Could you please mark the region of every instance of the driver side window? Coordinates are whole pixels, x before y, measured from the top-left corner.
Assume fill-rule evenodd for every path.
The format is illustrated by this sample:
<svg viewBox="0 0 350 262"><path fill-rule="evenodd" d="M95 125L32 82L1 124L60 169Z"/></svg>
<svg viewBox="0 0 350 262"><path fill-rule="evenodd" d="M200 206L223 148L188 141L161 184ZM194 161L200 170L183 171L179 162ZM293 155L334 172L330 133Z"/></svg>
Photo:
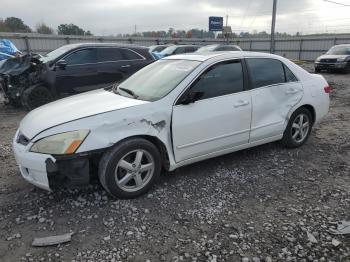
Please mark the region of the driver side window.
<svg viewBox="0 0 350 262"><path fill-rule="evenodd" d="M96 63L97 61L96 49L91 49L85 49L79 50L71 54L64 58L68 65L89 64L87 63Z"/></svg>
<svg viewBox="0 0 350 262"><path fill-rule="evenodd" d="M243 71L241 61L239 60L235 60L233 61L228 61L219 63L214 65L208 69L195 81L190 90L190 92L202 92L203 94L200 100L231 94L243 91L244 89Z"/></svg>

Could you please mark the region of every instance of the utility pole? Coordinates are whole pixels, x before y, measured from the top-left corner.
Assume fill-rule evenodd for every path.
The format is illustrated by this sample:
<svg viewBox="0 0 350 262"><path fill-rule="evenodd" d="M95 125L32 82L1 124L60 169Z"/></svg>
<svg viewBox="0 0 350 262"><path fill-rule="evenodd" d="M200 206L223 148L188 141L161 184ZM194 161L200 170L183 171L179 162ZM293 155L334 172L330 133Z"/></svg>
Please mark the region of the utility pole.
<svg viewBox="0 0 350 262"><path fill-rule="evenodd" d="M134 35L136 36L137 31L137 27L135 23L135 27L134 31L135 29Z"/></svg>
<svg viewBox="0 0 350 262"><path fill-rule="evenodd" d="M275 30L276 18L277 4L277 0L273 0L273 8L272 17L271 34L270 49L270 53L275 53Z"/></svg>
<svg viewBox="0 0 350 262"><path fill-rule="evenodd" d="M228 44L229 40L228 37L228 33L227 32L223 32L224 34L225 39L226 37L226 41ZM227 13L226 18L226 29L227 31L228 23L228 17L229 17Z"/></svg>

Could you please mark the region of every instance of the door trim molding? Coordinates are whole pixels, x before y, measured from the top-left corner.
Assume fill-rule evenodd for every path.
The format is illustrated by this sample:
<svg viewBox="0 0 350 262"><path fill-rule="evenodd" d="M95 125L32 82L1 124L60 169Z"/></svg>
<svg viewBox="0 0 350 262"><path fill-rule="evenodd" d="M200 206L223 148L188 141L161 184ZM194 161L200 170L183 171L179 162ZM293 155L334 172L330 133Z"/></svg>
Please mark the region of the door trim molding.
<svg viewBox="0 0 350 262"><path fill-rule="evenodd" d="M252 131L262 128L266 127L280 124L284 124L286 122L284 121L278 121L276 122L268 123L266 124L254 127L251 128L251 132Z"/></svg>
<svg viewBox="0 0 350 262"><path fill-rule="evenodd" d="M193 146L204 143L209 142L220 139L236 135L248 132L250 131L250 129L246 129L237 132L226 134L219 136L208 139L202 140L195 142L178 146L175 148L180 149L186 148L192 146Z"/></svg>
<svg viewBox="0 0 350 262"><path fill-rule="evenodd" d="M283 136L283 134L281 134L275 136L244 144L237 146L232 147L209 153L207 154L187 159L177 162L173 165L170 167L169 171L172 171L179 167L194 163L205 160L215 157L227 154L241 150L254 147L260 145L280 140Z"/></svg>

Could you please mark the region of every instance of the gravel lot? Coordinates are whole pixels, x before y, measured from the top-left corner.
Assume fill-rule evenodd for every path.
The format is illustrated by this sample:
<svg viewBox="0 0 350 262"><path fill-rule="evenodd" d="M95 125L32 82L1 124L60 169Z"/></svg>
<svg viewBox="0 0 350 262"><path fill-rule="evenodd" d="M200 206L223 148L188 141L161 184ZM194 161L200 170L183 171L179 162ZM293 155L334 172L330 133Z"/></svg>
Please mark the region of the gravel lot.
<svg viewBox="0 0 350 262"><path fill-rule="evenodd" d="M290 150L273 143L227 155L188 166L168 174L163 174L159 182L149 194L133 200L118 200L110 198L98 184L85 189L69 190L63 189L54 193L49 193L33 187L21 178L12 153L11 142L17 127L26 112L0 106L0 261L235 261L350 261L350 235L334 235L329 232L340 221L350 221L350 75L336 74L324 74L332 88L330 113L322 123L314 128L308 143L299 149ZM73 232L72 242L52 247L32 247L33 238L63 234Z"/></svg>

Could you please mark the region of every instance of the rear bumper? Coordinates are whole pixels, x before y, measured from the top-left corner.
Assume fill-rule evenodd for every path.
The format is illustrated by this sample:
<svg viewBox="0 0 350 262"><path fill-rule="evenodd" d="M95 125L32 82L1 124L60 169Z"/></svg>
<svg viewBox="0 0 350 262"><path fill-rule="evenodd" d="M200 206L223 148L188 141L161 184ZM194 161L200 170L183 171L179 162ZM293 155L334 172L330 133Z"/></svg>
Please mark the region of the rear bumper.
<svg viewBox="0 0 350 262"><path fill-rule="evenodd" d="M331 63L319 62L315 62L315 68L320 69L342 69L346 68L347 64L347 62L341 62Z"/></svg>

